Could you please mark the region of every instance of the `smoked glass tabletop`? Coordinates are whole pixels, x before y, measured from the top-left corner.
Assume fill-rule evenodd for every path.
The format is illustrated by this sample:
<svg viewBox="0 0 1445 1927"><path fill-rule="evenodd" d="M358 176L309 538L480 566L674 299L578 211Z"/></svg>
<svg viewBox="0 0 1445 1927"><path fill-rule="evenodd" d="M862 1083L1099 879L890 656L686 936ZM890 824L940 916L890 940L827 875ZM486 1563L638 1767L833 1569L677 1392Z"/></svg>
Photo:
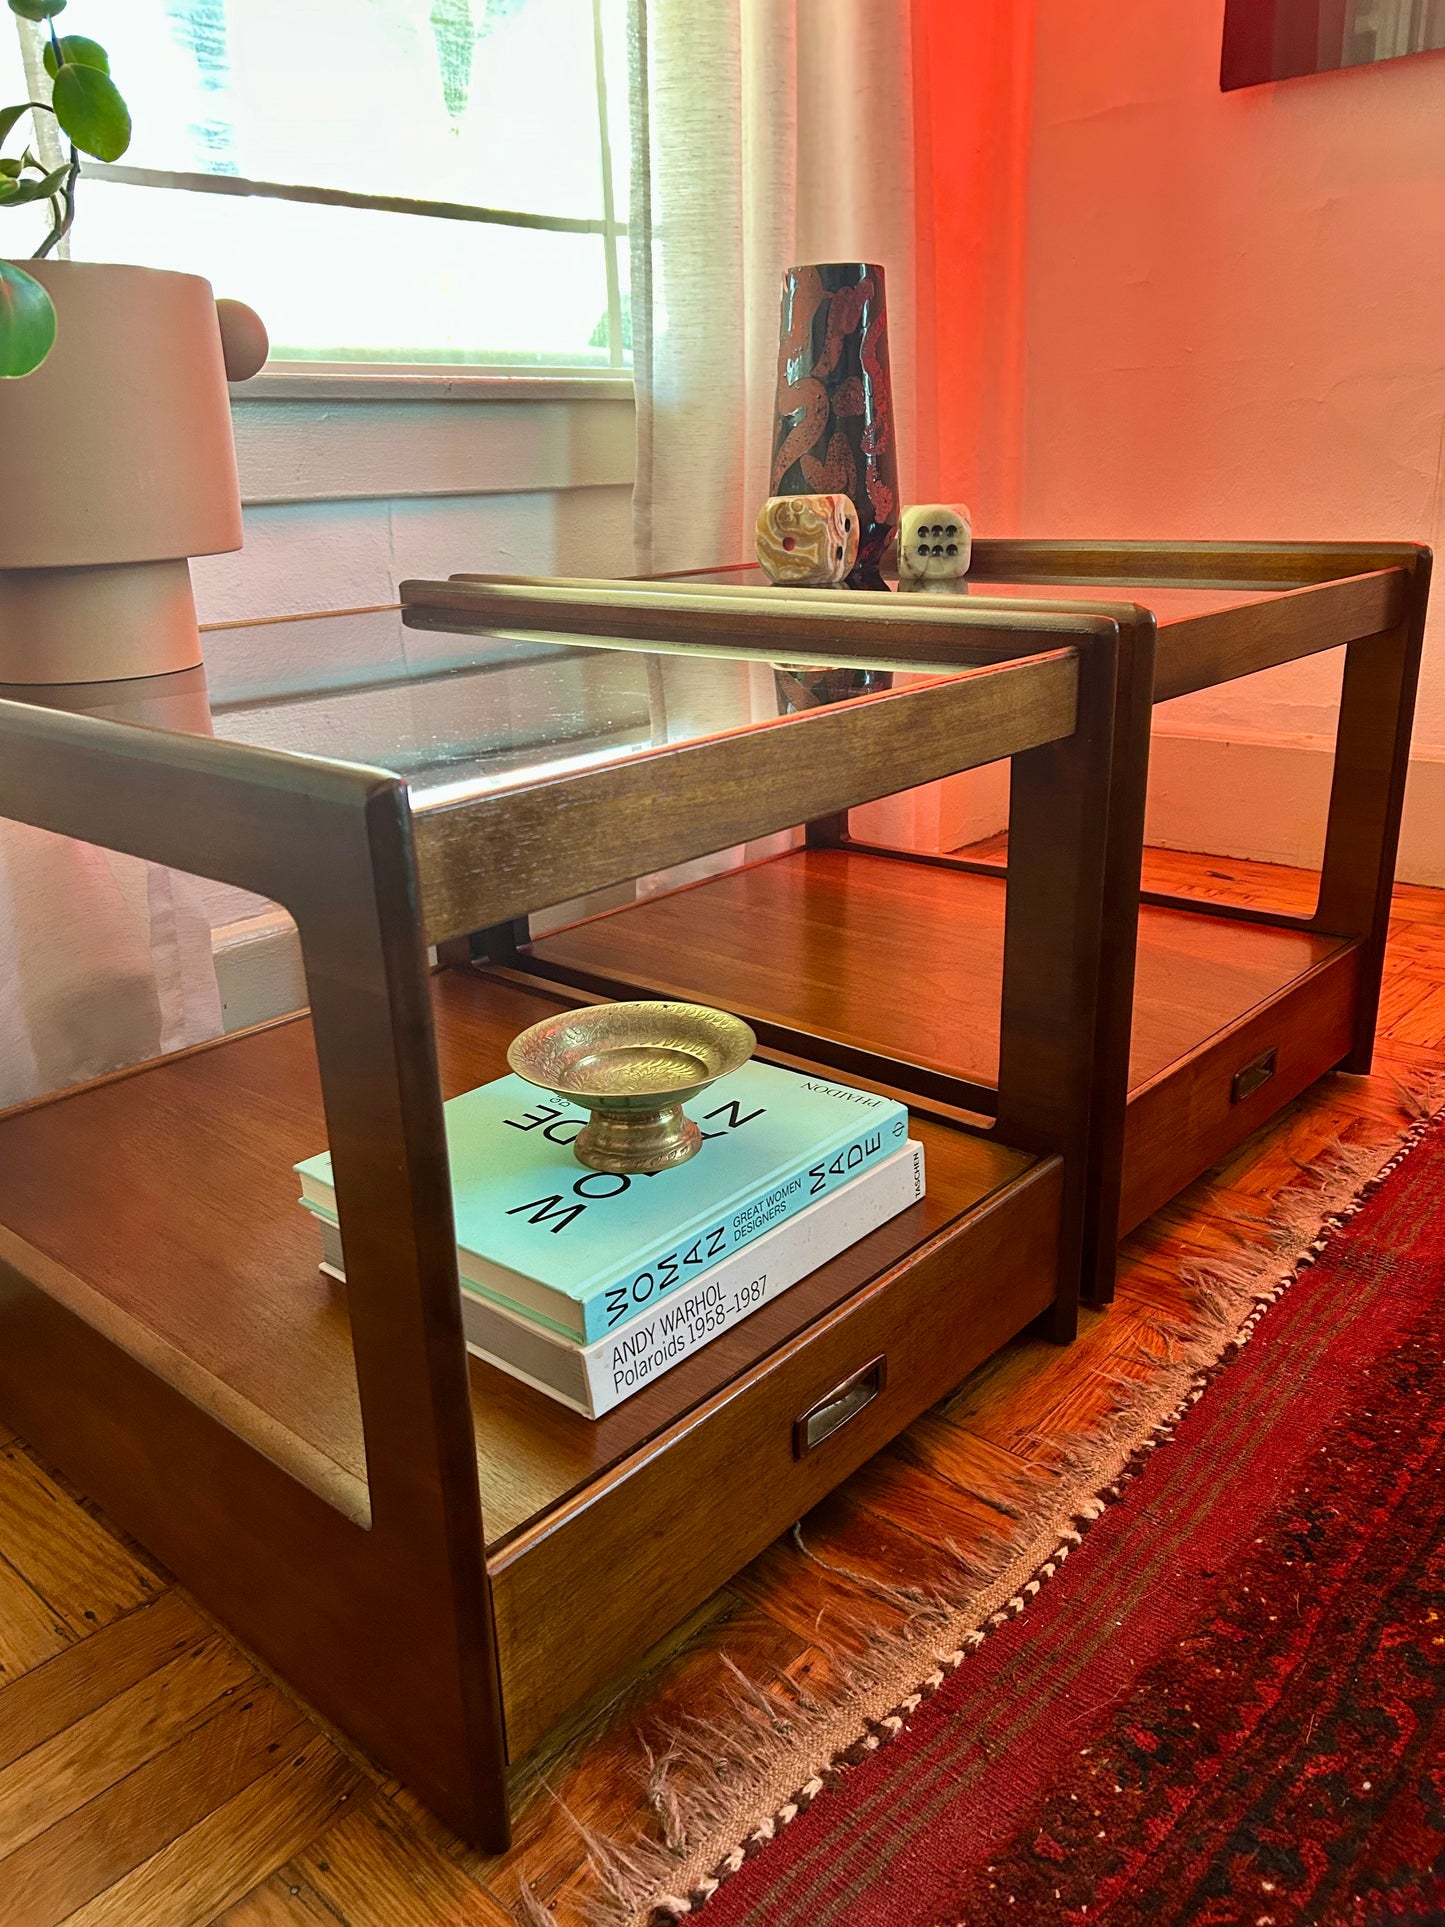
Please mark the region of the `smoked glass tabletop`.
<svg viewBox="0 0 1445 1927"><path fill-rule="evenodd" d="M437 611L407 621L397 608L210 628L203 639L210 729L230 740L384 767L407 780L418 807L498 787L509 787L588 762L603 762L771 720L783 713L931 678L852 663L847 668L781 663L741 646L734 652L666 651L565 638L470 633ZM1073 586L978 583L969 593L1045 604L1144 601L1164 624L1259 600L1261 593L1179 588L1132 591L1093 584ZM766 589L760 570L720 571L716 580Z"/></svg>
<svg viewBox="0 0 1445 1927"><path fill-rule="evenodd" d="M700 654L530 636L481 635L406 626L398 609L209 630L203 637L210 728L217 737L290 752L368 764L404 777L418 807L524 783L585 764L624 760L643 751L748 727L821 702L846 701L899 684L934 680L926 675L891 676L866 665L783 664L745 651Z"/></svg>
<svg viewBox="0 0 1445 1927"><path fill-rule="evenodd" d="M1160 626L1271 599L1278 591L1256 588L1234 590L1183 585L1112 584L1098 580L1080 583L1056 581L1025 583L999 581L970 577L956 591L974 600L994 597L1045 604L1090 605L1136 603L1154 612ZM770 581L760 568L752 565L693 573L677 578L678 584L729 584L752 588L767 588Z"/></svg>

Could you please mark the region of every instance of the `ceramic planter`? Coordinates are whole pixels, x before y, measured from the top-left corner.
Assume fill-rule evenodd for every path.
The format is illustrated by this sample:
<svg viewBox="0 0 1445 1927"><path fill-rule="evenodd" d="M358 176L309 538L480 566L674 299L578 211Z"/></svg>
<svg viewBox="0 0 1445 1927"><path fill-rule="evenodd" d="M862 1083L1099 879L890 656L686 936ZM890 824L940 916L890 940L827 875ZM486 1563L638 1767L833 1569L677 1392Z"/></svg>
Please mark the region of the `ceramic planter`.
<svg viewBox="0 0 1445 1927"><path fill-rule="evenodd" d="M221 330L210 284L200 277L139 267L48 261L22 263L49 291L57 312L57 338L51 354L36 372L0 385L0 683L72 683L159 675L196 667L202 660L187 558L241 547L242 523Z"/></svg>

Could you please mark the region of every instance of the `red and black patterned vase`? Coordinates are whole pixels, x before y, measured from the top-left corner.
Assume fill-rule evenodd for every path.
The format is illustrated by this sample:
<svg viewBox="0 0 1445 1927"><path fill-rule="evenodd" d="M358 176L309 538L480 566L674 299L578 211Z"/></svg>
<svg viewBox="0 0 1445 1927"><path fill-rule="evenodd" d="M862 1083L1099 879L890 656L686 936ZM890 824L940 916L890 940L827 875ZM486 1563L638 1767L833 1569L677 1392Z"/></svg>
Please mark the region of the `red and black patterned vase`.
<svg viewBox="0 0 1445 1927"><path fill-rule="evenodd" d="M860 545L849 586L880 588L882 559L897 530L900 512L887 331L885 279L882 267L864 263L830 263L789 268L783 279L775 429L770 495L845 493L853 500L860 520Z"/></svg>

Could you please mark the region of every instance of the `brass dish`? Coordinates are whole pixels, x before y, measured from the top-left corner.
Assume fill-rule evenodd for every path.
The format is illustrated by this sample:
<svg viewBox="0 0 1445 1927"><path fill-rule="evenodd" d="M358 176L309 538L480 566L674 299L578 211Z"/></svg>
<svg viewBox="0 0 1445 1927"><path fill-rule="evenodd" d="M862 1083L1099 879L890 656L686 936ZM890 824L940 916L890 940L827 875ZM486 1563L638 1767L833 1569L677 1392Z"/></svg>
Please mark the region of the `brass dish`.
<svg viewBox="0 0 1445 1927"><path fill-rule="evenodd" d="M718 1078L739 1068L753 1053L757 1040L748 1025L728 1012L688 1003L665 1001L618 1002L563 1012L528 1028L514 1039L508 1051L509 1066L518 1075L593 1114L572 1148L579 1162L595 1170L623 1174L656 1172L687 1160L700 1148L702 1134L681 1108Z"/></svg>

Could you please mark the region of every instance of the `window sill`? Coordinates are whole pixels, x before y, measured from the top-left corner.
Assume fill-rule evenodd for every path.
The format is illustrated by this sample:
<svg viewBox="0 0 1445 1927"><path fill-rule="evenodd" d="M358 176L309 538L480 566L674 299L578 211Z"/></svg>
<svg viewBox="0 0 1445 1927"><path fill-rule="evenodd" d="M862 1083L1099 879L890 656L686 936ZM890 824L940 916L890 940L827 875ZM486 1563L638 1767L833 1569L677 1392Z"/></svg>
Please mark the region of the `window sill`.
<svg viewBox="0 0 1445 1927"><path fill-rule="evenodd" d="M329 401L472 402L490 403L576 401L633 402L634 392L631 372L490 369L462 372L428 368L367 368L355 365L270 364L248 382L230 384L232 401Z"/></svg>
<svg viewBox="0 0 1445 1927"><path fill-rule="evenodd" d="M571 370L420 373L378 369L332 373L292 369L264 373L234 390L233 423L243 505L265 509L314 501L361 501L411 497L510 495L632 485L635 474L635 417L629 378Z"/></svg>

